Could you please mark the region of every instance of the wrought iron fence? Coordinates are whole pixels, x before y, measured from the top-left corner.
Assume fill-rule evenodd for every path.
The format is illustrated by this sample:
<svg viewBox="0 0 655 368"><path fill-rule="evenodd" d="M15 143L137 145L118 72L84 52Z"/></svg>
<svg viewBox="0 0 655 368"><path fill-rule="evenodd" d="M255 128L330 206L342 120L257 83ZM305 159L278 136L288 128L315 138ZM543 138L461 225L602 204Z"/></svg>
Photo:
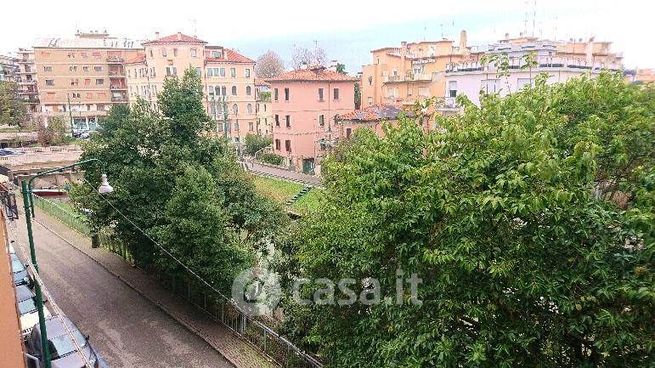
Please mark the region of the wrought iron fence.
<svg viewBox="0 0 655 368"><path fill-rule="evenodd" d="M252 345L281 366L287 368L319 368L323 365L313 356L303 351L264 323L250 316L243 311L229 298L212 290L189 274L182 275L154 273L153 274L163 286L184 299L217 322L221 323L238 336ZM34 195L34 204L38 207L80 233L90 236L91 230L82 214L76 213L74 209L68 209L62 204ZM131 264L134 264L134 260L127 246L114 237L110 229L103 229L99 234L101 247L118 255Z"/></svg>

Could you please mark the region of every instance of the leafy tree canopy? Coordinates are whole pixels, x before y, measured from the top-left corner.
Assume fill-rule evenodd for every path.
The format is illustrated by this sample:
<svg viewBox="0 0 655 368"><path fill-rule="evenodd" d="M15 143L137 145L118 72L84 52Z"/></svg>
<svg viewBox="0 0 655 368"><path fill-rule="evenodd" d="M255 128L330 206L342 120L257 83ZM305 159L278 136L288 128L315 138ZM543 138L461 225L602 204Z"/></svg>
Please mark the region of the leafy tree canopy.
<svg viewBox="0 0 655 368"><path fill-rule="evenodd" d="M9 81L0 81L0 125L6 125L23 127L27 121L27 108L24 102L19 95L19 89L17 83Z"/></svg>
<svg viewBox="0 0 655 368"><path fill-rule="evenodd" d="M437 119L442 130L426 133L414 122L404 119L397 128L387 127L383 139L366 129L359 130L324 162L325 197L318 210L303 222L280 247L279 267L288 282L296 277L342 279L377 278L384 297L382 304L342 306L300 306L286 300L287 332L324 357L330 367L520 366L649 366L655 362L655 285L653 255L655 248L655 149L654 88L624 84L620 75L604 74L595 79L579 78L562 85L547 86L542 76L535 85L502 99L495 95L483 96L480 108L466 102L463 115ZM411 304L405 287L402 306L394 304L398 269L407 276L416 272L423 281L419 288L420 305ZM337 290L336 298L348 298ZM365 285L353 287L358 294Z"/></svg>
<svg viewBox="0 0 655 368"><path fill-rule="evenodd" d="M232 149L225 140L213 138L207 134L209 119L204 112L199 79L193 69L188 69L181 79L171 78L167 80L158 100L159 110L154 110L146 101L139 101L131 106L115 106L101 124L101 129L84 148L83 159L95 158L100 159L115 191L105 198L100 197L90 185L77 186L72 196L79 206L93 210L92 222L95 228L111 225L118 239L129 246L137 264L143 267L154 267L167 272L183 270L152 243L151 237L205 278L225 290L235 271L248 267L255 251L263 247L285 223L285 216L277 205L257 193L250 177L240 169ZM100 167L88 167L84 178L91 183L96 183L100 174Z"/></svg>

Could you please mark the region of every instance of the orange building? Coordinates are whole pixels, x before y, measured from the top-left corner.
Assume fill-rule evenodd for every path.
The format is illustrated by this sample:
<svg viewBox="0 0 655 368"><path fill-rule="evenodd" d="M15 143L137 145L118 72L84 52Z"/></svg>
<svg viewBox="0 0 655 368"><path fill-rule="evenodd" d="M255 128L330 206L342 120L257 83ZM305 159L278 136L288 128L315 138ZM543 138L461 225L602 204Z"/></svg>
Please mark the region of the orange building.
<svg viewBox="0 0 655 368"><path fill-rule="evenodd" d="M413 43L403 42L400 47L387 47L371 51L373 63L363 66L361 82L362 100L362 107L384 104L407 103L412 103L418 100L433 96L443 97L445 83L443 73L448 65L470 58L471 51L467 45L467 37L466 32L462 30L458 46L451 40L425 41Z"/></svg>
<svg viewBox="0 0 655 368"><path fill-rule="evenodd" d="M97 124L98 118L105 115L113 104L127 103L127 88L123 66L124 60L133 57L142 48L138 42L111 37L105 32L97 32L83 33L77 32L74 39L49 38L37 40L34 46L34 67L37 77L37 87L42 113L46 118L61 116L69 119L76 130L93 130Z"/></svg>
<svg viewBox="0 0 655 368"><path fill-rule="evenodd" d="M227 136L235 143L242 143L248 133L257 134L256 119L256 101L254 69L255 62L231 49L220 46L209 46L206 41L180 33L161 37L157 33L155 39L143 42L144 49L125 63L127 74L127 89L130 102L135 102L139 97L155 105L157 101L157 95L162 91L165 79L172 76L182 76L186 69L194 68L200 76L205 94L204 105L209 116L213 118L215 125L215 133Z"/></svg>

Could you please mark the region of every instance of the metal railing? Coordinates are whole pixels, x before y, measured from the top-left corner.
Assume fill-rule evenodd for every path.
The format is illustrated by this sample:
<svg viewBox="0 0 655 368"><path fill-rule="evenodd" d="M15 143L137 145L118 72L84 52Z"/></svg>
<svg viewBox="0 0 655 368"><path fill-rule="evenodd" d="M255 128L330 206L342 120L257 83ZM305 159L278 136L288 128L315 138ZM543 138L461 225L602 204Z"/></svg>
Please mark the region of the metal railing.
<svg viewBox="0 0 655 368"><path fill-rule="evenodd" d="M273 361L285 368L321 368L322 364L313 356L303 351L260 320L252 317L240 309L232 300L221 294L210 289L189 274L164 274L157 272L153 272L153 276L157 278L162 286L182 298L217 322L221 323L243 340L247 342ZM91 230L83 214L73 212L62 205L34 194L34 205L56 218L71 228L87 236L91 235ZM114 237L110 229L103 229L99 233L101 247L120 256L130 264L134 264L134 260L127 246Z"/></svg>

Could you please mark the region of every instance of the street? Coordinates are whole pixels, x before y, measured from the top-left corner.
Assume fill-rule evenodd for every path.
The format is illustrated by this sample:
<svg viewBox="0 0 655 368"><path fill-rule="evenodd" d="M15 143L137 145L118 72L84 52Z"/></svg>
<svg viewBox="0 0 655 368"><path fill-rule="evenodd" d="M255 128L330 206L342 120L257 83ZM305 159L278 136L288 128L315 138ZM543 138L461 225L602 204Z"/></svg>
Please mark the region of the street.
<svg viewBox="0 0 655 368"><path fill-rule="evenodd" d="M233 367L230 363L203 340L188 330L81 252L76 250L37 222L33 222L34 236L41 276L52 297L68 317L86 334L90 335L91 343L111 367ZM8 224L10 241L17 237L15 246L20 257L25 261L28 256L27 238L23 213L15 224Z"/></svg>

